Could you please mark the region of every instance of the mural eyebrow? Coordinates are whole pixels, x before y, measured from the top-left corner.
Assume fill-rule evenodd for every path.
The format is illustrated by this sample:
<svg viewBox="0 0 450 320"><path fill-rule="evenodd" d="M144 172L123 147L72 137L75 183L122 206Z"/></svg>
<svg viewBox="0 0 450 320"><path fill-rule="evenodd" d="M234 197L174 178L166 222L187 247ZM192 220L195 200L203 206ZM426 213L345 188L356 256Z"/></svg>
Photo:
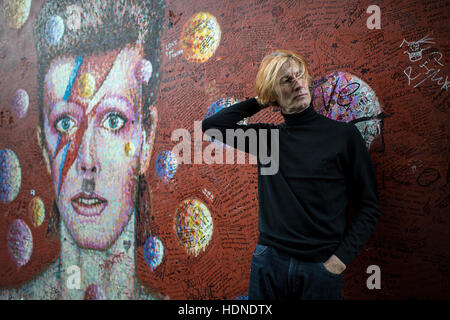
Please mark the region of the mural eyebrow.
<svg viewBox="0 0 450 320"><path fill-rule="evenodd" d="M118 95L115 94L111 95L105 95L101 100L99 104L113 105L112 104L122 107L121 106L125 105L127 108L132 107L133 107L133 105L129 98L123 95Z"/></svg>

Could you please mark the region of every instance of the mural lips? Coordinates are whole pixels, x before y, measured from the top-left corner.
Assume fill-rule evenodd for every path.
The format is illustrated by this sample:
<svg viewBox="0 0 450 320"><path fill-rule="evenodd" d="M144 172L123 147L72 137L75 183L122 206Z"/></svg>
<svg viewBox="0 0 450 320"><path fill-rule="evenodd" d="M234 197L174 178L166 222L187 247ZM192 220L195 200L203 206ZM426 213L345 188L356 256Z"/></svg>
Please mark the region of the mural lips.
<svg viewBox="0 0 450 320"><path fill-rule="evenodd" d="M78 214L89 217L95 216L99 216L108 205L108 201L94 193L93 194L79 193L71 199L71 203L74 209Z"/></svg>

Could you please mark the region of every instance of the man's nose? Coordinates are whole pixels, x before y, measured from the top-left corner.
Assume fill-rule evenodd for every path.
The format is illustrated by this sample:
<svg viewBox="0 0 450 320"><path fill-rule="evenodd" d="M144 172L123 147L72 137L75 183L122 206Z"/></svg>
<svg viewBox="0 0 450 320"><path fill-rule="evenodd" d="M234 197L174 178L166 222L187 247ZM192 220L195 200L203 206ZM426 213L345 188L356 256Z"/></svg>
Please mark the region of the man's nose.
<svg viewBox="0 0 450 320"><path fill-rule="evenodd" d="M294 78L294 90L296 90L296 91L303 88L307 87L307 83L306 79L302 78Z"/></svg>

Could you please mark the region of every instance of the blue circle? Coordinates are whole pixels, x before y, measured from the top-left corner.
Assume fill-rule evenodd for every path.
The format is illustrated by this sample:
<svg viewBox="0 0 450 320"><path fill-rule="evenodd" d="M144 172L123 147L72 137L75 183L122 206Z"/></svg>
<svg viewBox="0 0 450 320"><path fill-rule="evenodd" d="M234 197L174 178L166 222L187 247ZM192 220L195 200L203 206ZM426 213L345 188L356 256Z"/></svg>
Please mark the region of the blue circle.
<svg viewBox="0 0 450 320"><path fill-rule="evenodd" d="M6 202L10 202L14 200L17 196L19 192L21 185L21 169L18 157L11 149L5 149L0 151L0 201Z"/></svg>
<svg viewBox="0 0 450 320"><path fill-rule="evenodd" d="M161 241L158 237L154 236L148 238L143 247L144 257L149 266L152 271L157 267L159 266L162 261L164 253L164 247Z"/></svg>
<svg viewBox="0 0 450 320"><path fill-rule="evenodd" d="M166 180L164 181L170 181L168 180L172 179L176 172L178 165L177 159L175 155L170 151L169 150L165 150L160 152L157 157L155 166L156 172L159 178Z"/></svg>
<svg viewBox="0 0 450 320"><path fill-rule="evenodd" d="M229 107L239 102L241 102L237 99L233 98L220 98L210 105L208 109L204 118L205 119L206 119L225 108ZM215 139L216 138L210 136L209 141L214 143L222 147L225 147L226 145L220 141ZM237 122L238 125L245 125L247 124L246 119L240 120L242 121Z"/></svg>
<svg viewBox="0 0 450 320"><path fill-rule="evenodd" d="M59 16L55 15L51 17L50 17L46 24L45 29L45 33L47 41L52 46L57 44L61 39L64 33L64 22L62 18Z"/></svg>
<svg viewBox="0 0 450 320"><path fill-rule="evenodd" d="M208 108L208 109L204 119L208 118L213 115L219 111L223 109L231 106L241 101L237 100L239 99L231 98L221 98L217 100ZM242 120L237 123L239 124L246 124L245 120Z"/></svg>

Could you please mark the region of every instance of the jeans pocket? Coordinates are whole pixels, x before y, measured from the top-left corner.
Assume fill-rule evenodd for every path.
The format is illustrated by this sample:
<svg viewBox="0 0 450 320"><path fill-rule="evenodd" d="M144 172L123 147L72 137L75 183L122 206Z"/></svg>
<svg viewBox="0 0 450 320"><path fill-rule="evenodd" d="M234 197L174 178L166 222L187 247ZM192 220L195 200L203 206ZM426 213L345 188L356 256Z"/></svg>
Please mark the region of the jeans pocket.
<svg viewBox="0 0 450 320"><path fill-rule="evenodd" d="M257 244L254 251L253 255L256 256L263 256L267 251L269 247L265 245L259 244Z"/></svg>
<svg viewBox="0 0 450 320"><path fill-rule="evenodd" d="M333 273L326 268L324 264L325 263L319 262L319 268L325 273L330 276L337 278L341 277L343 273L338 274L334 273Z"/></svg>

